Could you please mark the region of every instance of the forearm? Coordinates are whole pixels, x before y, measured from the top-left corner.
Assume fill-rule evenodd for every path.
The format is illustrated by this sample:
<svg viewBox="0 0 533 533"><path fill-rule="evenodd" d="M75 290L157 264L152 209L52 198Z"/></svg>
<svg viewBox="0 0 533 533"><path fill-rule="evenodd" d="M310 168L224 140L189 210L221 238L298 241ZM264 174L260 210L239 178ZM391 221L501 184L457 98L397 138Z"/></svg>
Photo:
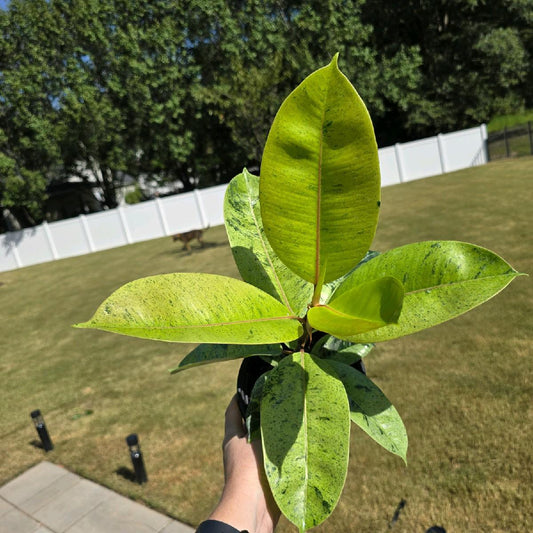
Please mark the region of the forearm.
<svg viewBox="0 0 533 533"><path fill-rule="evenodd" d="M262 454L260 442L248 443L240 412L234 396L226 412L226 428L223 449L225 483L221 498L217 506L206 521L200 525L196 533L236 533L224 525L229 525L238 532L246 531L250 533L273 533L280 516L280 512L273 498L262 468Z"/></svg>
<svg viewBox="0 0 533 533"><path fill-rule="evenodd" d="M272 533L274 529L272 514L277 515L276 510L272 511L265 503L265 498L262 491L249 490L246 486L231 486L226 485L218 505L208 518L211 520L217 520L228 524L234 527L239 531L248 531L251 533Z"/></svg>

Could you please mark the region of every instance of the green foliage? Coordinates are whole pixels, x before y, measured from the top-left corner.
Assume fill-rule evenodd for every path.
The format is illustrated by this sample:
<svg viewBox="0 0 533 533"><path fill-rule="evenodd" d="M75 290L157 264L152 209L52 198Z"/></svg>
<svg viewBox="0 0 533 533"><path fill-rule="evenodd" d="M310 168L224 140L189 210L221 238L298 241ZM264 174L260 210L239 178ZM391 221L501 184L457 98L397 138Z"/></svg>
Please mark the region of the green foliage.
<svg viewBox="0 0 533 533"><path fill-rule="evenodd" d="M345 339L355 335L381 328L387 325L397 323L403 303L404 291L402 284L393 277L384 277L379 279L361 283L350 290L337 297L333 297L329 303L310 308L308 312L309 324L315 329L326 332L340 339Z"/></svg>
<svg viewBox="0 0 533 533"><path fill-rule="evenodd" d="M486 122L496 114L515 112L532 105L531 81L533 73L531 59L533 51L532 16L531 2L520 0L493 0L489 10L484 2L474 1L423 0L410 10L405 3L384 3L379 0L366 0L362 21L373 26L376 46L380 51L397 49L399 42L408 47L418 49L420 79L416 87L417 99L405 108L393 105L390 114L377 124L379 140L386 138L388 144L406 137L422 137ZM404 130L390 137L385 130L395 115L404 125Z"/></svg>
<svg viewBox="0 0 533 533"><path fill-rule="evenodd" d="M131 282L114 292L99 308L91 320L77 326L94 328L138 337L177 342L215 342L242 344L259 344L290 341L301 336L302 328L296 317L289 315L285 307L269 295L250 285L231 278L206 274L180 273L144 278ZM198 294L202 294L202 307L198 306Z"/></svg>
<svg viewBox="0 0 533 533"><path fill-rule="evenodd" d="M143 194L141 190L137 185L134 190L127 193L126 194L124 199L127 204L136 204L142 201L143 197Z"/></svg>
<svg viewBox="0 0 533 533"><path fill-rule="evenodd" d="M29 213L35 220L39 220L42 215L41 209L45 194L46 182L44 177L41 173L24 168L17 167L16 161L0 152L0 205L7 207L21 207L26 208Z"/></svg>
<svg viewBox="0 0 533 533"><path fill-rule="evenodd" d="M379 444L392 453L398 455L406 462L407 446L408 442L406 430L399 414L382 392L374 383L363 374L350 366L331 358L327 360L327 365L332 367L345 387L350 407L350 419Z"/></svg>
<svg viewBox="0 0 533 533"><path fill-rule="evenodd" d="M373 0L332 0L312 3L253 0L243 2L191 0L185 3L160 0L73 0L13 0L0 14L0 94L2 98L0 152L16 162L18 176L31 186L31 201L41 207L44 198L33 185L35 171L43 182L92 173L108 206L116 205L116 188L121 186L123 173L164 182L180 180L186 189L225 182L242 169L243 160L252 168L260 166L264 144L279 103L306 74L327 63L336 52L342 53L344 69L371 110L380 146L469 126L500 114L512 113L533 106L531 87L533 45L530 2L520 0L492 2L490 11L480 2L421 1L415 8Z"/></svg>
<svg viewBox="0 0 533 533"><path fill-rule="evenodd" d="M52 50L44 48L42 43L52 35L56 35L57 26L44 1L11 3L8 12L0 9L0 205L25 208L36 220L40 222L49 172L59 162L59 148L57 143L59 128L54 118L53 101L58 92L55 77L57 64Z"/></svg>
<svg viewBox="0 0 533 533"><path fill-rule="evenodd" d="M516 113L504 115L498 115L492 118L487 125L487 129L489 133L496 132L502 130L506 127L511 127L516 125L525 124L528 122L533 121L533 110L531 109L520 113Z"/></svg>
<svg viewBox="0 0 533 533"><path fill-rule="evenodd" d="M339 70L336 57L332 63L309 76L284 102L274 120L263 155L259 196L266 236L279 257L287 266L302 278L313 284L335 280L350 270L366 253L374 236L379 211L380 197L379 164L376 145L370 118L363 103L349 82Z"/></svg>
<svg viewBox="0 0 533 533"><path fill-rule="evenodd" d="M136 280L115 291L99 308L92 319L80 326L159 340L203 343L190 353L174 371L202 364L258 354L274 366L254 387L246 421L251 437L261 434L266 475L279 508L302 532L321 523L331 514L340 496L347 472L350 418L384 448L406 460L407 436L401 419L386 397L370 380L349 366L369 353L370 343L409 334L452 318L485 301L503 289L518 273L494 253L474 245L449 241L418 242L382 254L366 253L375 231L379 202L379 174L376 145L367 111L359 97L337 66L337 59L308 77L284 101L267 138L260 179L244 170L229 184L224 207L228 237L244 282L211 274L167 274Z"/></svg>
<svg viewBox="0 0 533 533"><path fill-rule="evenodd" d="M200 344L185 357L176 368L169 370L172 374L186 369L205 364L221 361L227 361L252 356L264 356L269 357L281 355L281 349L278 344L268 345L261 345L213 344Z"/></svg>
<svg viewBox="0 0 533 533"><path fill-rule="evenodd" d="M228 237L235 261L243 280L260 288L283 303L292 314L304 315L313 292L313 286L291 271L276 255L266 237L262 221L260 207L258 200L259 192L259 178L254 176L244 169L242 174L235 177L229 184L225 198L224 213Z"/></svg>
<svg viewBox="0 0 533 533"><path fill-rule="evenodd" d="M267 377L261 401L261 431L263 442L265 471L277 503L284 515L303 531L317 525L332 512L340 496L344 483L348 463L350 426L349 421L349 406L345 389L333 370L320 360L302 351L285 358Z"/></svg>
<svg viewBox="0 0 533 533"><path fill-rule="evenodd" d="M392 276L401 281L405 292L402 311L397 324L381 328L374 333L370 332L347 337L351 342L375 342L404 336L433 326L455 317L481 304L499 292L520 274L496 254L480 247L465 243L450 241L429 241L411 244L385 252L362 266L345 279L335 292L333 298L340 298L370 280L379 279L383 276Z"/></svg>

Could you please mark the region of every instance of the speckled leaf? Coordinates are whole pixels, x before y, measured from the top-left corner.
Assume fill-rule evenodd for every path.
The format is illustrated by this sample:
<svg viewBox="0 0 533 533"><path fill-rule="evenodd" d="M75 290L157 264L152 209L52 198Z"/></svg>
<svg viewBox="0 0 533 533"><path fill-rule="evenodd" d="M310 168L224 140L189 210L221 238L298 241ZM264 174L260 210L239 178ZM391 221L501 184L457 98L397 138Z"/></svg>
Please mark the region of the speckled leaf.
<svg viewBox="0 0 533 533"><path fill-rule="evenodd" d="M200 344L194 349L180 362L178 366L169 371L173 374L189 368L214 362L225 361L256 355L263 355L272 356L281 354L280 344L257 345L217 344Z"/></svg>
<svg viewBox="0 0 533 533"><path fill-rule="evenodd" d="M211 274L178 273L161 275L134 280L120 288L104 301L90 320L76 327L99 329L137 337L176 342L230 343L235 344L267 344L292 340L301 336L302 328L296 317L289 315L286 307L272 297L257 288L236 279Z"/></svg>
<svg viewBox="0 0 533 533"><path fill-rule="evenodd" d="M318 355L322 358L335 360L350 365L367 356L373 348L374 345L370 343L366 344L357 344L334 337L330 335L326 335L317 342L313 347L311 354Z"/></svg>
<svg viewBox="0 0 533 533"><path fill-rule="evenodd" d="M370 353L374 346L372 343L366 343L362 344L354 343L340 339L335 338L337 337L330 336L325 343L323 348L327 351L337 352L339 354L352 354L356 355L360 358L364 358Z"/></svg>
<svg viewBox="0 0 533 533"><path fill-rule="evenodd" d="M363 283L337 296L337 291L329 303L310 308L307 317L311 326L317 330L326 332L338 338L345 339L354 335L382 327L388 324L397 322L402 308L403 294L403 285L393 277L382 277L384 278Z"/></svg>
<svg viewBox="0 0 533 533"><path fill-rule="evenodd" d="M372 259L353 272L338 288L333 299L351 290L357 285L385 276L393 276L403 283L405 293L402 312L397 325L390 325L371 332L353 336L348 339L354 342L378 342L410 334L433 326L455 317L477 306L494 296L520 274L501 258L489 250L470 244L454 241L430 241L406 245L389 251Z"/></svg>
<svg viewBox="0 0 533 533"><path fill-rule="evenodd" d="M370 247L377 223L380 197L380 182L378 153L371 120L364 104L351 84L337 67L337 55L330 64L307 77L284 101L276 116L267 139L261 164L260 197L263 224L270 244L281 260L299 276L316 285L321 276L321 269L326 269L324 282L329 282L343 275L356 265Z"/></svg>
<svg viewBox="0 0 533 533"><path fill-rule="evenodd" d="M362 260L351 270L346 274L337 279L325 284L323 287L320 299L320 303L324 304L328 302L331 298L338 286L343 283L346 277L350 275L354 270L358 268L365 263L379 254L379 252L370 250L366 254Z"/></svg>
<svg viewBox="0 0 533 533"><path fill-rule="evenodd" d="M324 368L324 362L308 354L296 353L283 359L275 369L271 371L264 387L260 411L265 470L274 497L283 514L302 531L318 525L328 517L336 506L344 484L348 464L350 420L347 396L343 385L330 367Z"/></svg>
<svg viewBox="0 0 533 533"><path fill-rule="evenodd" d="M282 262L274 252L265 235L261 218L259 202L259 177L252 175L245 168L242 173L232 179L227 188L224 204L224 214L226 229L234 258L244 281L256 286L282 302L288 308L290 313L301 315L307 310L307 306L311 301L313 290L312 285L295 274Z"/></svg>
<svg viewBox="0 0 533 533"><path fill-rule="evenodd" d="M365 375L345 364L329 359L326 364L331 365L345 386L348 395L350 407L350 418L356 424L374 440L388 451L399 456L406 462L408 439L405 427L397 411L379 388Z"/></svg>

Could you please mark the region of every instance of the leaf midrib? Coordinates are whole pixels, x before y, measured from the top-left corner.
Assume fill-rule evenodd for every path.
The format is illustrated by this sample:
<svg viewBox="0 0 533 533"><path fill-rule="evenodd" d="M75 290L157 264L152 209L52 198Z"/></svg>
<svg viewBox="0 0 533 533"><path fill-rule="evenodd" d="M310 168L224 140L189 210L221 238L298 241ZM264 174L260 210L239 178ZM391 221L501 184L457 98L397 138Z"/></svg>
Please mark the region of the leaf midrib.
<svg viewBox="0 0 533 533"><path fill-rule="evenodd" d="M325 118L331 83L331 73L329 68L328 73L328 81L324 100L323 104L322 115L320 123L320 131L318 157L317 194L316 236L315 269L315 286L319 283L320 277L320 258L321 236L321 211L322 179L323 146L324 129Z"/></svg>

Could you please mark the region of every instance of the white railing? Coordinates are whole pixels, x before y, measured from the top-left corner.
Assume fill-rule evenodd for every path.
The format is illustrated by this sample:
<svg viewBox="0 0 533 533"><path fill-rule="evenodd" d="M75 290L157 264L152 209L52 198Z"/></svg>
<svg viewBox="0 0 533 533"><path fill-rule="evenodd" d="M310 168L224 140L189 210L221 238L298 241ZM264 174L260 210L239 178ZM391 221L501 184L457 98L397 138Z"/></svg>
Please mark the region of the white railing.
<svg viewBox="0 0 533 533"><path fill-rule="evenodd" d="M226 188L226 184L181 194L55 222L42 224L35 227L0 235L0 272L49 261L80 255L186 231L197 228L223 224L223 200ZM382 186L397 184L486 163L486 126L478 127L407 143L399 144L379 150L382 181Z"/></svg>

